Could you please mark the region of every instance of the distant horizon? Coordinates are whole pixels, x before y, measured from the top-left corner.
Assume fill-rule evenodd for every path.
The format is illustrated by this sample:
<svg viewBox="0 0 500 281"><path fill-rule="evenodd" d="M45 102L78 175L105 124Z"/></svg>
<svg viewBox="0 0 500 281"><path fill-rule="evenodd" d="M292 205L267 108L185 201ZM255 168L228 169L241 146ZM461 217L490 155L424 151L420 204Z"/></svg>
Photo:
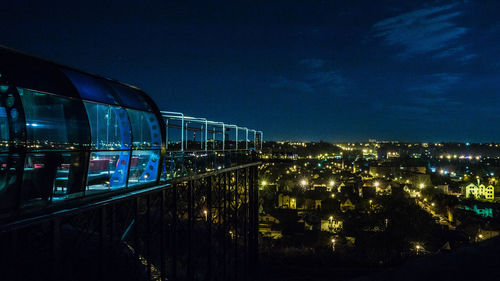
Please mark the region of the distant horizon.
<svg viewBox="0 0 500 281"><path fill-rule="evenodd" d="M391 140L380 140L376 139L376 143L385 142L411 143L426 143L430 144L435 143L452 143L467 144L467 143L471 145L478 144L500 144L500 140L499 142L483 142L461 141L413 141ZM365 140L358 140L336 141L314 140L266 140L264 137L264 142L296 142L317 143L321 142L332 143L370 143L369 139Z"/></svg>
<svg viewBox="0 0 500 281"><path fill-rule="evenodd" d="M139 87L149 94L162 110L182 112L186 114L262 130L268 139L301 139L335 141L356 141L371 138L409 140L421 142L452 141L485 143L500 139L500 95L498 85L500 74L500 36L499 1L401 1L391 2L369 1L259 1L250 3L230 2L222 5L206 1L199 3L160 1L147 5L134 1L121 1L116 5L106 5L90 0L81 3L62 1L39 2L7 1L0 11L1 44L32 55Z"/></svg>

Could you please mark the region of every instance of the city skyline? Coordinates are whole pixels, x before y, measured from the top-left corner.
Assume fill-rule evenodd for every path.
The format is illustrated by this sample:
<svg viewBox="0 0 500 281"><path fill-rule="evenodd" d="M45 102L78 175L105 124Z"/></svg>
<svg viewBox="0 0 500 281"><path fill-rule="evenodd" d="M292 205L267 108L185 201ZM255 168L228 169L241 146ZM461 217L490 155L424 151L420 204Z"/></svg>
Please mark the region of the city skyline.
<svg viewBox="0 0 500 281"><path fill-rule="evenodd" d="M499 4L492 1L479 4L467 1L390 1L383 4L364 1L354 4L350 2L309 1L305 3L285 1L217 5L208 3L123 4L119 6L46 2L17 1L5 4L1 12L2 45L111 78L132 83L150 94L162 108L217 120L229 120L245 126L262 128L266 140L351 141L373 139L424 142L449 141L472 142L497 142L500 134L495 84L500 70L495 49L499 39L494 36L500 27L495 15Z"/></svg>

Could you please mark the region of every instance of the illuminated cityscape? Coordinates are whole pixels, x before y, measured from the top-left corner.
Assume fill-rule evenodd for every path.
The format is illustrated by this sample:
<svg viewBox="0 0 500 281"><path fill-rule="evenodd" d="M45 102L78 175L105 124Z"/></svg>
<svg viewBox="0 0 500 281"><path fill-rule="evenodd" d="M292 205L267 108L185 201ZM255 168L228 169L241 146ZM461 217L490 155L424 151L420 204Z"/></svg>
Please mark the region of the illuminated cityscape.
<svg viewBox="0 0 500 281"><path fill-rule="evenodd" d="M500 106L499 1L440 0L372 1L365 0L181 1L50 1L20 0L3 2L0 8L0 280L232 281L275 281L500 280Z"/></svg>

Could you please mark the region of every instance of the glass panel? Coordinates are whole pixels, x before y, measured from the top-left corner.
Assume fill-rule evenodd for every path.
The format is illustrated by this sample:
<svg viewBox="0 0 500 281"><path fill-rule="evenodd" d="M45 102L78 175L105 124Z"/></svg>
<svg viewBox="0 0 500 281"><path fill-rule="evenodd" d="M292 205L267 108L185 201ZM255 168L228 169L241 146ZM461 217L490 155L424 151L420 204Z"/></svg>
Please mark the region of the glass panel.
<svg viewBox="0 0 500 281"><path fill-rule="evenodd" d="M21 116L23 111L22 110L21 101L16 88L5 84L0 84L0 93L3 97L0 101L0 151L9 151L25 144L25 127L24 116ZM0 77L0 81L4 78Z"/></svg>
<svg viewBox="0 0 500 281"><path fill-rule="evenodd" d="M117 95L124 106L141 110L149 111L153 111L150 105L144 97L142 92L131 87L128 87L124 85L110 81L105 81L114 91L116 95Z"/></svg>
<svg viewBox="0 0 500 281"><path fill-rule="evenodd" d="M42 153L31 153L27 154L24 167L22 190L22 196L24 203L30 204L34 204L38 202L44 203L50 200L58 201L83 195L82 188L84 185L83 179L84 179L87 155L83 153L53 152L44 152Z"/></svg>
<svg viewBox="0 0 500 281"><path fill-rule="evenodd" d="M246 129L244 129L238 128L238 144L237 148L240 150L242 149L246 149L247 147L247 133Z"/></svg>
<svg viewBox="0 0 500 281"><path fill-rule="evenodd" d="M184 148L188 151L196 151L205 150L204 145L205 145L204 141L205 137L205 126L203 123L187 121L185 123L185 132L186 148Z"/></svg>
<svg viewBox="0 0 500 281"><path fill-rule="evenodd" d="M225 138L225 145L224 149L227 150L237 149L236 148L236 130L238 130L234 127L226 127Z"/></svg>
<svg viewBox="0 0 500 281"><path fill-rule="evenodd" d="M208 150L222 150L223 145L223 130L222 125L209 125L208 128L208 134L207 139Z"/></svg>
<svg viewBox="0 0 500 281"><path fill-rule="evenodd" d="M151 113L135 110L127 109L132 129L132 143L134 148L145 149L161 149L161 133L159 125L157 119L155 115Z"/></svg>
<svg viewBox="0 0 500 281"><path fill-rule="evenodd" d="M130 125L127 113L124 109L119 107L88 102L84 102L89 118L91 131L91 145L92 149L102 150L115 149L129 149L131 142Z"/></svg>
<svg viewBox="0 0 500 281"><path fill-rule="evenodd" d="M7 112L6 108L2 106L1 108L0 106L0 150L3 151L8 151L8 145L10 141L9 126Z"/></svg>
<svg viewBox="0 0 500 281"><path fill-rule="evenodd" d="M61 69L72 82L80 94L81 98L89 100L101 102L109 104L120 105L120 104L113 94L111 89L100 79L94 78L88 75L65 69Z"/></svg>
<svg viewBox="0 0 500 281"><path fill-rule="evenodd" d="M151 182L156 181L157 177L158 169L159 158L160 154L159 151L151 151L133 150L130 165L129 186L131 186Z"/></svg>
<svg viewBox="0 0 500 281"><path fill-rule="evenodd" d="M22 177L23 165L22 157L18 154L2 154L0 157L0 211L17 208L19 202L19 184Z"/></svg>
<svg viewBox="0 0 500 281"><path fill-rule="evenodd" d="M103 151L99 152L91 152L87 181L87 189L86 194L103 191L118 189L122 188L126 186L127 174L130 156L129 151Z"/></svg>
<svg viewBox="0 0 500 281"><path fill-rule="evenodd" d="M180 151L181 149L182 135L182 120L178 119L169 118L165 118L165 123L167 127L166 130L168 143L167 144L167 150L172 151Z"/></svg>
<svg viewBox="0 0 500 281"><path fill-rule="evenodd" d="M248 131L248 148L250 149L254 149L255 147L255 143L256 133L253 131Z"/></svg>
<svg viewBox="0 0 500 281"><path fill-rule="evenodd" d="M89 129L87 118L81 101L66 98L48 94L35 92L30 90L19 89L19 92L25 112L27 132L27 147L33 149L73 149L88 145L89 141Z"/></svg>

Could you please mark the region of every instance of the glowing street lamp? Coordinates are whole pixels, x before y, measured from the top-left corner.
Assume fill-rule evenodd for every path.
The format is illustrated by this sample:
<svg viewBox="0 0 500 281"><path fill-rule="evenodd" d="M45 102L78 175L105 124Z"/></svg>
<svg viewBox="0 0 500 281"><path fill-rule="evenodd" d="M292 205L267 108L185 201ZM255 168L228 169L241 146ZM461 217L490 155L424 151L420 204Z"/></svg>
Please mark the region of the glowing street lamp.
<svg viewBox="0 0 500 281"><path fill-rule="evenodd" d="M208 219L208 214L207 210L203 210L203 211L205 218L206 222Z"/></svg>
<svg viewBox="0 0 500 281"><path fill-rule="evenodd" d="M379 187L380 183L377 181L374 183L375 187Z"/></svg>
<svg viewBox="0 0 500 281"><path fill-rule="evenodd" d="M421 249L423 249L418 243L415 247L417 255L418 255Z"/></svg>
<svg viewBox="0 0 500 281"><path fill-rule="evenodd" d="M336 181L331 180L329 183L329 184L331 187L334 186L335 182Z"/></svg>
<svg viewBox="0 0 500 281"><path fill-rule="evenodd" d="M304 188L307 184L307 181L304 179L303 180L302 179L300 183Z"/></svg>
<svg viewBox="0 0 500 281"><path fill-rule="evenodd" d="M420 183L419 188L422 189L426 186L422 183Z"/></svg>
<svg viewBox="0 0 500 281"><path fill-rule="evenodd" d="M267 181L265 180L263 180L261 184L263 185L261 186L266 186L267 185Z"/></svg>
<svg viewBox="0 0 500 281"><path fill-rule="evenodd" d="M336 240L335 239L331 239L332 245L332 251L335 251L335 244Z"/></svg>

